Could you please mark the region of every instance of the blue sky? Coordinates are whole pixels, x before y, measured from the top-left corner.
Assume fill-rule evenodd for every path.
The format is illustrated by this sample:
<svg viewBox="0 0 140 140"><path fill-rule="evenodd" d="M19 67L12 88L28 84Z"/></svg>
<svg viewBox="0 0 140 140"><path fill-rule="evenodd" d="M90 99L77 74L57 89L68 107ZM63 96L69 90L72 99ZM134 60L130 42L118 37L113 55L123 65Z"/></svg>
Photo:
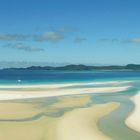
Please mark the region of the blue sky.
<svg viewBox="0 0 140 140"><path fill-rule="evenodd" d="M12 62L37 62L60 63L77 63L101 65L116 64L140 63L140 32L139 28L140 24L140 20L139 16L140 10L140 0L10 0L0 0L0 62L5 62L9 61Z"/></svg>

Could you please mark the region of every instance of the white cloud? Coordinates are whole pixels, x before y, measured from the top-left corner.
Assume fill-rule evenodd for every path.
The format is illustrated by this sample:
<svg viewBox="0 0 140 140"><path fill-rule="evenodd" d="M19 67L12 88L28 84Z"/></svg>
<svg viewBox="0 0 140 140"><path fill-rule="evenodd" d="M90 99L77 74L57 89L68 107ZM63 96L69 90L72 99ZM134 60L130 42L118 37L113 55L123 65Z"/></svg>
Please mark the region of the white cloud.
<svg viewBox="0 0 140 140"><path fill-rule="evenodd" d="M35 36L35 40L38 41L59 41L63 39L64 39L64 35L58 32L51 31L47 31L49 32L46 32L41 35Z"/></svg>
<svg viewBox="0 0 140 140"><path fill-rule="evenodd" d="M140 43L140 38L131 38L126 41L128 43Z"/></svg>
<svg viewBox="0 0 140 140"><path fill-rule="evenodd" d="M35 52L44 51L44 49L32 47L25 45L22 43L18 43L14 44L9 44L4 47L12 48L25 51L30 52Z"/></svg>
<svg viewBox="0 0 140 140"><path fill-rule="evenodd" d="M16 34L0 34L0 40L3 41L22 41L26 40L29 36L28 35Z"/></svg>

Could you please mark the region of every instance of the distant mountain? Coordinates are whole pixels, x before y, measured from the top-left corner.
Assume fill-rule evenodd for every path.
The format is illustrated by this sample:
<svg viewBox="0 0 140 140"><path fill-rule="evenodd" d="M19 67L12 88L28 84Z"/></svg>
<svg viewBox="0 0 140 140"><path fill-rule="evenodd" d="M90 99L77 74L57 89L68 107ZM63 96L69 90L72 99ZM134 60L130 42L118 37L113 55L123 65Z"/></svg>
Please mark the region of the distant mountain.
<svg viewBox="0 0 140 140"><path fill-rule="evenodd" d="M32 66L43 66L41 67L48 66L56 66L54 67L59 66L64 66L70 64L65 62L63 63L48 62L38 62L40 61L36 62L34 62L30 61L32 62L28 61L29 62L25 61L0 61L0 69L9 68L16 68L14 67L19 68L26 68Z"/></svg>
<svg viewBox="0 0 140 140"><path fill-rule="evenodd" d="M129 64L125 66L111 65L113 66L95 66L79 65L72 65L60 66L56 67L52 66L33 66L25 68L7 68L2 70L64 70L68 71L73 70L77 71L92 70L140 70L140 65L133 64Z"/></svg>

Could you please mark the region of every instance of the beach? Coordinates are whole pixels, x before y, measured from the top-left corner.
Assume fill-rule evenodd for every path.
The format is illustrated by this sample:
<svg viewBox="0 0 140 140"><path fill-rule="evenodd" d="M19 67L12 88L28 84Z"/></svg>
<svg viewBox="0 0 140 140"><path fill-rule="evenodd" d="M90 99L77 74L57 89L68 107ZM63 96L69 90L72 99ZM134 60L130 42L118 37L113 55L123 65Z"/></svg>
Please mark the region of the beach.
<svg viewBox="0 0 140 140"><path fill-rule="evenodd" d="M106 136L101 132L98 129L97 124L99 119L105 115L109 114L112 110L116 109L119 105L118 103L108 103L106 104L94 105L88 108L83 108L75 109L72 111L70 111L59 117L51 117L45 116L40 118L40 119L27 122L15 122L17 121L11 122L0 122L0 127L1 131L0 135L0 139L5 140L11 140L11 138L14 140L19 140L17 139L24 140L41 140L39 139L48 140L72 140L70 139L77 140L77 139L84 140L93 140L91 139L98 140L112 140ZM26 111L23 109L27 109L20 106L19 105L18 111L21 107L25 112L23 112L22 117L27 117L25 113ZM13 112L13 113L15 117L19 117L17 113L19 112L17 111L15 112ZM36 110L29 109L32 107L28 107L28 112L30 110L31 110L37 113ZM27 115L34 115L31 113Z"/></svg>
<svg viewBox="0 0 140 140"><path fill-rule="evenodd" d="M62 96L71 95L86 94L90 94L107 93L111 93L120 92L129 88L129 86L124 84L128 84L134 81L121 81L123 82L115 81L111 81L109 82L99 82L91 83L93 82L86 83L88 82L82 83L72 83L62 84L36 85L1 85L0 88L0 100L8 100L21 99L36 98L51 97ZM97 87L97 86L101 86L102 87ZM86 86L90 86L91 87L88 87ZM82 87L77 87L80 86Z"/></svg>
<svg viewBox="0 0 140 140"><path fill-rule="evenodd" d="M91 94L104 93L108 93L119 92L127 89L128 87L129 89L129 86L126 86L122 87L111 87L95 88L85 88L69 89L71 90L67 89L54 90L46 91L34 91L30 90L22 91L14 90L16 91L10 91L0 90L0 100L6 100L23 99L35 98L50 97L63 96L70 95L87 94Z"/></svg>
<svg viewBox="0 0 140 140"><path fill-rule="evenodd" d="M67 113L61 118L59 123L58 130L59 135L58 140L94 140L111 140L110 138L106 136L98 129L97 124L100 118L108 114L113 110L117 108L120 105L116 103L108 103L106 104L94 105L88 108L84 108L75 110L71 112Z"/></svg>
<svg viewBox="0 0 140 140"><path fill-rule="evenodd" d="M134 96L134 93L138 90L139 80L128 79L122 80L117 79L113 79L96 81L80 81L82 82L74 81L68 82L38 83L34 82L28 83L24 83L12 84L0 84L0 128L1 130L0 135L0 139L5 140L45 140L78 140L76 139L85 140L116 140L114 139L121 140L122 137L128 140L132 140L132 138L139 140L140 136L138 132L128 126L125 125L125 121L130 114L133 110L131 102L134 100L128 100ZM28 131L30 133L27 135Z"/></svg>
<svg viewBox="0 0 140 140"><path fill-rule="evenodd" d="M128 127L138 132L140 132L140 124L139 126L140 122L140 92L138 92L135 96L130 99L133 101L133 102L135 106L134 110L133 110L126 120L125 122Z"/></svg>

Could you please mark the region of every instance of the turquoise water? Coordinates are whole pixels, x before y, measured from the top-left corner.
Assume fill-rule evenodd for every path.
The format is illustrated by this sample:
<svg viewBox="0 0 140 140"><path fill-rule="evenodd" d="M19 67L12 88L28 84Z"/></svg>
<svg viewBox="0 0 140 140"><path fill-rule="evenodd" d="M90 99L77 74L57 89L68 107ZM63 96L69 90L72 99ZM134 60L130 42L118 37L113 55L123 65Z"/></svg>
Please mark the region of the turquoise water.
<svg viewBox="0 0 140 140"><path fill-rule="evenodd" d="M76 82L95 81L102 81L115 80L140 79L140 71L79 71L81 72L75 71L56 71L38 70L0 70L0 84L33 84L52 83L61 83L72 82ZM19 81L20 79L20 83Z"/></svg>
<svg viewBox="0 0 140 140"><path fill-rule="evenodd" d="M113 101L118 102L120 103L120 107L108 115L102 118L99 122L99 127L102 132L113 139L114 140L140 140L140 133L138 133L133 130L129 128L125 125L125 120L128 116L133 110L134 109L134 105L130 99L130 97L136 94L140 89L138 86L138 84L140 85L139 81L136 85L134 84L133 83L132 87L125 91L112 95L106 95L98 97L100 102L108 102Z"/></svg>

